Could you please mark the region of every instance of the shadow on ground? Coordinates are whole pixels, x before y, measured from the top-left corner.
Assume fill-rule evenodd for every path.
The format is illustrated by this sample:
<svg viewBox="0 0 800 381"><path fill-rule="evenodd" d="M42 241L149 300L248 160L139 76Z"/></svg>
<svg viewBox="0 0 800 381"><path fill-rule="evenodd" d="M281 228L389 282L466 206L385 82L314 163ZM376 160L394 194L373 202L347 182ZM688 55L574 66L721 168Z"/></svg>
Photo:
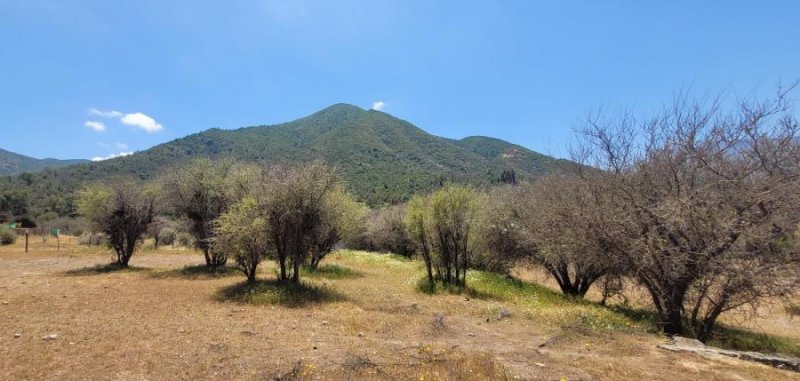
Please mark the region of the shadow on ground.
<svg viewBox="0 0 800 381"><path fill-rule="evenodd" d="M87 276L114 273L143 273L153 271L149 268L130 266L123 266L116 263L112 263L108 264L104 264L69 270L64 272L65 275L70 276Z"/></svg>
<svg viewBox="0 0 800 381"><path fill-rule="evenodd" d="M149 276L156 278L171 278L200 279L216 279L233 276L240 275L240 273L236 268L227 266L221 266L214 268L204 265L191 265L180 268L160 270L152 272Z"/></svg>
<svg viewBox="0 0 800 381"><path fill-rule="evenodd" d="M258 305L263 304L275 304L295 308L318 304L343 301L347 300L346 296L325 286L310 284L303 282L299 284L282 284L275 280L259 280L253 283L242 282L221 289L216 296L218 300Z"/></svg>

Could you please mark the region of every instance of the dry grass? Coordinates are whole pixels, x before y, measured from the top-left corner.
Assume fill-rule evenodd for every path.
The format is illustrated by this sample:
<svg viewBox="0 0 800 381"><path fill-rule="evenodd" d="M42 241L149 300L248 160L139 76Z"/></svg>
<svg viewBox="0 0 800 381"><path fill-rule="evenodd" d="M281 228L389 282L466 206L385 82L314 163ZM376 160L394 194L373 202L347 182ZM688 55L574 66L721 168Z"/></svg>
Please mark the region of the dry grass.
<svg viewBox="0 0 800 381"><path fill-rule="evenodd" d="M790 379L799 375L733 359L714 360L662 351L655 346L663 340L626 317L593 305L565 300L546 288L476 272L468 280L475 293L424 294L416 290L421 271L419 263L393 256L356 252L333 253L319 271L306 271L303 288L288 291L274 285L274 264L265 265L255 286L243 284L244 278L234 271L208 272L201 266L203 256L186 249L143 250L132 258L133 271L110 268L106 249L79 247L74 240L62 239L62 251L56 253L54 240L31 246L31 253L24 254L20 242L0 250L0 379L395 379L400 380L577 379ZM42 336L57 334L56 340L42 340Z"/></svg>

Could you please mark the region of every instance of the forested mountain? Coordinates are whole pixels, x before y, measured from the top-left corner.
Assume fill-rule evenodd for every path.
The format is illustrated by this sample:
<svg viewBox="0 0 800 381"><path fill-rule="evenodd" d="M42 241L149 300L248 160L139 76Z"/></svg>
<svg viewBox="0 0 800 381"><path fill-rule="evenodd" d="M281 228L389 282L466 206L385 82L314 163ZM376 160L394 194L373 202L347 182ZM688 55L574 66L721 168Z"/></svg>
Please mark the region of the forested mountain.
<svg viewBox="0 0 800 381"><path fill-rule="evenodd" d="M0 176L5 176L18 174L26 172L35 172L40 171L46 168L57 168L75 164L88 162L88 160L61 160L48 158L44 159L38 159L8 151L0 148Z"/></svg>
<svg viewBox="0 0 800 381"><path fill-rule="evenodd" d="M401 202L414 193L429 191L447 182L455 182L486 185L509 179L510 172L516 180L530 179L547 173L565 171L574 164L569 161L556 159L501 140L483 137L472 137L456 140L434 136L407 122L380 111L366 110L348 104L336 104L304 118L278 125L248 127L235 130L211 129L179 139L124 157L0 179L0 189L24 189L29 192L35 215L49 210L62 215L70 209L72 193L86 182L123 176L144 179L154 178L164 169L197 157L233 158L245 161L289 164L319 159L337 167L350 190L372 206Z"/></svg>

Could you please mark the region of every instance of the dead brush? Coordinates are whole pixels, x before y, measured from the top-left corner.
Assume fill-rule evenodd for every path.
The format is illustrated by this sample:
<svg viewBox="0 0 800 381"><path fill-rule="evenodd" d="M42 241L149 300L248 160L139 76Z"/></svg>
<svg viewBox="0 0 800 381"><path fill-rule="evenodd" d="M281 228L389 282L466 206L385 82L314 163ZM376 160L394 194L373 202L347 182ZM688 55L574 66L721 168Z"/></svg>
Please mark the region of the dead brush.
<svg viewBox="0 0 800 381"><path fill-rule="evenodd" d="M341 365L347 372L350 377L361 374L364 372L372 370L378 375L388 379L395 379L391 375L382 370L381 367L366 356L354 355L350 355Z"/></svg>
<svg viewBox="0 0 800 381"><path fill-rule="evenodd" d="M785 308L786 313L788 314L790 319L794 319L795 317L800 316L800 303L789 303Z"/></svg>
<svg viewBox="0 0 800 381"><path fill-rule="evenodd" d="M436 313L431 322L431 329L434 334L439 334L448 331L448 326L445 320L444 315Z"/></svg>

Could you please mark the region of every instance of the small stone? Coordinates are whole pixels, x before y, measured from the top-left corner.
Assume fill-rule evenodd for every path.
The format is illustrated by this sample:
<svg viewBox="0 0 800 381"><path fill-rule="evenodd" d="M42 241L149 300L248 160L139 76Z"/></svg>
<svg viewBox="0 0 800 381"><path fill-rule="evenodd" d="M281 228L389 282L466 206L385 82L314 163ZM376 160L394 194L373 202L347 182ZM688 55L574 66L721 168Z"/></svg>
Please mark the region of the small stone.
<svg viewBox="0 0 800 381"><path fill-rule="evenodd" d="M67 295L65 294L64 293L63 298L67 298Z"/></svg>
<svg viewBox="0 0 800 381"><path fill-rule="evenodd" d="M316 346L311 347L315 350L319 348Z"/></svg>
<svg viewBox="0 0 800 381"><path fill-rule="evenodd" d="M324 320L323 320L321 324L323 325L327 325L329 324L328 321Z"/></svg>
<svg viewBox="0 0 800 381"><path fill-rule="evenodd" d="M535 363L535 365L541 367L545 367L545 364L541 363Z"/></svg>
<svg viewBox="0 0 800 381"><path fill-rule="evenodd" d="M497 313L497 320L501 320L512 316L512 312L508 309L503 307L504 308L500 308Z"/></svg>
<svg viewBox="0 0 800 381"><path fill-rule="evenodd" d="M470 297L469 296L465 296L464 299L464 301L470 301Z"/></svg>
<svg viewBox="0 0 800 381"><path fill-rule="evenodd" d="M363 337L366 335L362 332L359 332L358 335L358 337Z"/></svg>
<svg viewBox="0 0 800 381"><path fill-rule="evenodd" d="M468 336L470 337L474 337L475 335L475 334L470 332L469 334L468 332Z"/></svg>
<svg viewBox="0 0 800 381"><path fill-rule="evenodd" d="M19 333L15 333L14 336L16 338L20 338L22 335Z"/></svg>
<svg viewBox="0 0 800 381"><path fill-rule="evenodd" d="M69 345L75 345L75 343L73 342L69 342Z"/></svg>
<svg viewBox="0 0 800 381"><path fill-rule="evenodd" d="M5 301L1 303L4 305L8 305L10 303L6 301Z"/></svg>
<svg viewBox="0 0 800 381"><path fill-rule="evenodd" d="M47 341L54 340L58 338L58 335L54 333L53 334L47 335L42 337L42 339Z"/></svg>

